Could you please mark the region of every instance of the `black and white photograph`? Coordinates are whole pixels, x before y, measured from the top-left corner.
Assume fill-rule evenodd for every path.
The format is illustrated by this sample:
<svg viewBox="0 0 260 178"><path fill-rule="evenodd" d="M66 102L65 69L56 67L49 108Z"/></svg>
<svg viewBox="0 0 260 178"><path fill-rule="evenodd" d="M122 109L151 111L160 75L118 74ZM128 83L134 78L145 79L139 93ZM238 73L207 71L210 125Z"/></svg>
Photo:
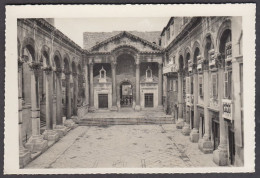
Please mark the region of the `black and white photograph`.
<svg viewBox="0 0 260 178"><path fill-rule="evenodd" d="M245 6L243 14L238 10L241 6L230 6L231 14L218 12L218 8L229 8L222 4L206 16L202 5L194 6L194 14L182 12L178 14L184 7L171 5L162 13L141 14L141 7L128 7L130 11L124 13L123 6L115 17L112 7L104 6L103 16L82 15L82 17L68 13L65 6L56 9L57 16L50 14L40 16L44 10L43 4L33 11L33 7L11 6L7 8L6 53L7 59L6 80L12 87L6 95L7 114L5 120L5 169L7 173L37 173L41 170L43 174L64 174L71 170L73 174L88 172L146 172L220 172L247 171L254 171L254 81L254 63L255 59L254 42L254 17L245 17L249 10L255 11L254 5ZM14 14L15 10L22 9L21 14L27 9L25 15ZM138 13L134 16L124 16L134 12ZM28 8L37 15L28 14ZM152 6L151 8L167 8L162 6ZM80 14L80 10L75 9L73 13ZM16 171L10 165L12 160ZM11 24L8 29L8 16ZM83 11L88 7L81 5ZM174 14L171 8L177 9ZM142 6L144 12L149 11ZM103 7L96 5L98 9Z"/></svg>

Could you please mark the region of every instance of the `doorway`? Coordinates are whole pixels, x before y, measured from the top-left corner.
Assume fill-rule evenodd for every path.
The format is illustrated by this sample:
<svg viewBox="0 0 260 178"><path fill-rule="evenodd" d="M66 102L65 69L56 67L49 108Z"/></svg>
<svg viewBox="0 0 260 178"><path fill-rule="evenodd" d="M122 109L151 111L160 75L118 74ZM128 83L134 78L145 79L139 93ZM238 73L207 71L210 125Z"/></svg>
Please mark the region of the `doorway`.
<svg viewBox="0 0 260 178"><path fill-rule="evenodd" d="M146 93L145 96L145 107L153 107L154 106L153 101L153 93Z"/></svg>
<svg viewBox="0 0 260 178"><path fill-rule="evenodd" d="M120 86L120 103L121 107L132 107L133 99L133 93L132 84L129 82L123 82Z"/></svg>
<svg viewBox="0 0 260 178"><path fill-rule="evenodd" d="M98 94L98 98L99 108L105 109L103 108L108 108L108 94Z"/></svg>
<svg viewBox="0 0 260 178"><path fill-rule="evenodd" d="M218 118L213 118L212 121L212 130L213 138L213 142L214 146L213 144L213 148L215 151L218 147L220 142L220 131L219 122Z"/></svg>

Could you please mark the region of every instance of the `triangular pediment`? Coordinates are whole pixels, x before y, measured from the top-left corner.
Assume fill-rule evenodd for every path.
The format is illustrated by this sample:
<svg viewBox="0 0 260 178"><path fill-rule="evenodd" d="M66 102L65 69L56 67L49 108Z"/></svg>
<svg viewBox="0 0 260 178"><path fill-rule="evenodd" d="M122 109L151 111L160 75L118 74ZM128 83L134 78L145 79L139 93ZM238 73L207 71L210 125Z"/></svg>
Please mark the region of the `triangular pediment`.
<svg viewBox="0 0 260 178"><path fill-rule="evenodd" d="M163 49L161 47L156 44L153 43L139 37L128 32L122 32L112 37L97 44L90 49L90 52L110 52L121 46L131 46L141 52L159 52Z"/></svg>

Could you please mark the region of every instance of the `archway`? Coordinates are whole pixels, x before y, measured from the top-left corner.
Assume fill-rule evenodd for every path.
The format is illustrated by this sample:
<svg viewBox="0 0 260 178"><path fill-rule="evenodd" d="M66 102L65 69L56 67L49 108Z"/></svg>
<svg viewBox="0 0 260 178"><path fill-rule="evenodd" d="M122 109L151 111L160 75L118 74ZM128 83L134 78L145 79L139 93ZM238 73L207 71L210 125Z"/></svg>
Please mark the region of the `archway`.
<svg viewBox="0 0 260 178"><path fill-rule="evenodd" d="M133 103L133 86L129 81L125 81L120 84L120 103L121 107L132 107Z"/></svg>

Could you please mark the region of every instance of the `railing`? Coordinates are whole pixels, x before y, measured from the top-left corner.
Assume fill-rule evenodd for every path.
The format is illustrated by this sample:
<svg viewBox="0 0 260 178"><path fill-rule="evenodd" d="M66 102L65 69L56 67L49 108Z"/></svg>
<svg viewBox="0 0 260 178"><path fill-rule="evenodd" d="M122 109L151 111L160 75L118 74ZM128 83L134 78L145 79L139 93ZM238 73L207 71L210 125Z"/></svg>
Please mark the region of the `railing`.
<svg viewBox="0 0 260 178"><path fill-rule="evenodd" d="M169 65L163 67L163 74L164 74L172 72L177 73L178 71L178 65L174 64L169 64L171 65L167 64Z"/></svg>

